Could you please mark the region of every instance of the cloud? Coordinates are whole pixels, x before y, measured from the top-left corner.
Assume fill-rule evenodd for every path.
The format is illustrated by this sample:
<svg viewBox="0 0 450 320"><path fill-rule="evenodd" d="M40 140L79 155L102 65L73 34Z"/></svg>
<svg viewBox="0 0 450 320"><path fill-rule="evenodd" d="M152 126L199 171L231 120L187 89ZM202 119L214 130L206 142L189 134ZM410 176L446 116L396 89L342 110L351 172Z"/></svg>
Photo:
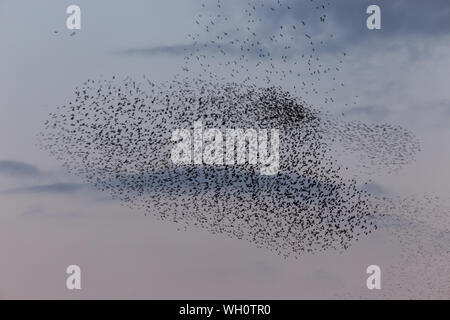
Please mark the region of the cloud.
<svg viewBox="0 0 450 320"><path fill-rule="evenodd" d="M450 7L447 0L432 0L428 1L414 0L377 1L377 4L372 0L345 0L335 1L323 9L314 2L305 2L301 3L297 0L289 0L282 3L292 6L292 10L262 11L265 13L261 23L266 26L272 24L278 25L290 19L294 21L303 20L307 22L307 27L313 30L331 31L323 25L330 24L336 33L343 35L347 43L353 43L365 39L369 40L378 37L385 39L389 37L416 35L436 36L450 33ZM369 16L366 12L367 8L374 4L378 5L381 9L382 30L373 31L366 28L366 21ZM322 14L326 15L325 24L319 20ZM271 0L266 3L275 3L275 0Z"/></svg>
<svg viewBox="0 0 450 320"><path fill-rule="evenodd" d="M204 43L200 43L196 45L190 45L180 44L170 45L130 48L119 52L126 55L136 55L155 56L157 55L184 56L196 51L205 53L206 52L213 54L221 54L221 51L217 47L218 44L222 50L228 54L236 54L240 52L234 47L223 43L218 43L214 46L209 45L211 44Z"/></svg>
<svg viewBox="0 0 450 320"><path fill-rule="evenodd" d="M327 16L326 21L337 36L336 43L330 44L326 49L330 51L337 50L367 42L374 42L380 43L390 39L403 38L410 38L414 37L414 42L421 38L435 39L450 32L450 7L447 0L433 0L429 1L413 0L379 1L376 3L372 0L362 0L358 1L350 0L340 0L332 3L324 12ZM382 26L381 30L369 30L366 26L366 21L369 16L366 12L367 8L372 4L377 4L381 9L381 20ZM305 11L299 10L291 10L293 17L295 20L307 18ZM319 23L319 19L310 20L309 27L314 30L320 30ZM330 32L330 28L323 28L323 31ZM266 16L264 21L270 20L270 16Z"/></svg>
<svg viewBox="0 0 450 320"><path fill-rule="evenodd" d="M30 185L22 185L18 187L10 189L4 191L0 191L0 194L41 194L45 193L52 194L60 194L77 192L89 187L88 185L79 183L69 183L61 182L44 184L43 180L48 180L52 175L46 172L42 172L38 167L24 162L8 160L0 160L0 175L6 175L15 178L19 178L23 177L32 178L32 181L39 181L40 184Z"/></svg>
<svg viewBox="0 0 450 320"><path fill-rule="evenodd" d="M72 193L80 191L89 187L83 184L67 183L55 183L53 184L41 185L25 187L7 190L2 193L7 194L35 194L48 193L57 194Z"/></svg>
<svg viewBox="0 0 450 320"><path fill-rule="evenodd" d="M291 35L296 38L290 45L301 50L310 40L300 38L306 33L312 34L314 41L328 39L325 46L319 49L323 52L334 52L365 43L377 42L377 46L397 38L414 39L413 45L420 38L430 40L436 39L450 32L450 7L447 0L433 0L429 1L413 0L379 1L377 4L381 9L382 30L369 30L366 26L366 21L369 16L366 11L369 6L374 4L372 0L344 0L336 1L322 9L316 2L292 0L282 1L283 6L273 11L268 9L271 5L276 4L276 0L266 1L266 10L258 10L252 13L259 23L255 24L256 39L268 46L265 48L261 43L261 48L269 50L274 54L283 51L284 43L277 44L264 41L283 25L298 24L297 31L282 31ZM201 36L205 42L196 46L187 44L178 44L145 48L133 48L123 51L127 54L138 54L151 56L161 54L178 56L199 50L202 52L219 51L207 41L218 39L208 37L212 35L204 32ZM239 17L249 8L247 2L235 1L232 6L223 6L219 9L211 7L212 13L230 17ZM245 40L247 36L245 30L247 25L241 20L237 20L242 30L238 33L229 25L236 26L231 23L219 26L212 33L221 36L225 31L237 39ZM242 53L234 46L229 46L225 43L215 43L221 46L227 54L238 55ZM325 23L320 21L322 15L326 15ZM306 21L306 26L302 27L299 21ZM289 4L293 10L285 10ZM334 34L334 40L330 39L330 34Z"/></svg>
<svg viewBox="0 0 450 320"><path fill-rule="evenodd" d="M176 45L154 46L150 47L132 48L124 50L121 53L128 55L147 55L151 56L158 55L173 55L178 56L183 55L194 50L194 45L184 45L178 44L180 45Z"/></svg>
<svg viewBox="0 0 450 320"><path fill-rule="evenodd" d="M39 174L40 173L39 169L35 166L22 162L16 161L0 160L0 174L5 174L15 176L35 176Z"/></svg>
<svg viewBox="0 0 450 320"><path fill-rule="evenodd" d="M210 166L212 167L184 168L178 168L164 169L133 174L117 174L115 179L102 181L102 183L98 186L102 188L106 186L111 189L124 190L140 192L140 190L136 190L136 184L142 186L144 191L153 192L160 192L165 193L180 190L185 193L194 192L214 192L219 189L224 190L246 190L251 177L258 178L258 183L260 187L270 188L274 181L291 181L290 186L300 188L306 184L314 184L318 188L326 190L333 187L328 183L313 179L315 178L300 175L295 173L279 173L275 176L261 176L258 171L253 171L242 168L226 168ZM225 185L221 179L208 179L212 176L219 177L223 177L227 182ZM315 189L311 187L310 191Z"/></svg>

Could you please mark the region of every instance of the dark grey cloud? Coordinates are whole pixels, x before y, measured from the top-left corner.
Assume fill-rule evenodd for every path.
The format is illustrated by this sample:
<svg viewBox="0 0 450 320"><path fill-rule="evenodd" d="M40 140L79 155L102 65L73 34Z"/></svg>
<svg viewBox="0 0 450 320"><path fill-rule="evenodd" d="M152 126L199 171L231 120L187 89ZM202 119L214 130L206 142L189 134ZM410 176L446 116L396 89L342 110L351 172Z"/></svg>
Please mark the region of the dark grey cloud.
<svg viewBox="0 0 450 320"><path fill-rule="evenodd" d="M162 55L179 56L183 56L187 55L192 52L207 52L211 54L220 54L220 50L217 49L217 47L209 45L206 43L200 43L198 44L186 45L182 44L168 45L159 46L139 47L131 48L123 50L119 53L127 55L138 55L153 56ZM222 43L218 43L224 51L228 54L234 53L238 53L238 50L234 47Z"/></svg>
<svg viewBox="0 0 450 320"><path fill-rule="evenodd" d="M39 169L35 166L23 162L6 160L0 160L0 174L5 174L15 176L34 176L39 174L40 173Z"/></svg>
<svg viewBox="0 0 450 320"><path fill-rule="evenodd" d="M176 56L183 55L194 50L194 45L179 45L167 45L161 46L143 47L139 47L127 49L120 52L120 53L128 55L147 55L151 56L158 55L174 55Z"/></svg>
<svg viewBox="0 0 450 320"><path fill-rule="evenodd" d="M4 194L37 194L46 193L57 194L72 193L80 191L89 187L83 184L69 183L53 183L55 184L40 185L25 187L18 188L5 191Z"/></svg>
<svg viewBox="0 0 450 320"><path fill-rule="evenodd" d="M331 25L333 31L336 35L336 43L329 41L327 50L339 49L364 42L368 42L393 38L416 36L415 41L420 41L420 37L432 38L450 33L450 5L448 0L384 0L380 1L366 0L341 0L332 2L330 6L322 10L327 17L325 22ZM263 20L266 24L270 20L279 25L280 18L285 19L290 15L296 20L302 19L307 21L311 30L322 30L319 15L313 15L297 4L298 1L290 0L293 10L285 12L283 18L272 14L265 16ZM370 5L378 5L381 9L381 16L382 26L381 30L369 30L365 24L369 15L365 12ZM324 1L314 1L317 5Z"/></svg>
<svg viewBox="0 0 450 320"><path fill-rule="evenodd" d="M129 174L125 175L121 174L117 174L115 179L106 182L119 189L134 189L134 186L139 183L147 190L153 192L166 192L171 189L175 189L187 193L201 185L204 190L213 192L218 189L227 190L240 190L246 185L239 177L252 174L252 171L244 169L226 169L218 167L209 167L207 168L190 169L180 168L170 170L164 169L145 173ZM315 186L325 189L333 187L328 183L322 182L313 178L292 173L278 173L279 180L287 180L296 181L290 185L300 187L309 181L314 181ZM261 185L265 185L270 186L274 179L271 177L260 176L258 182ZM208 175L222 177L228 181L224 186L222 179L210 180L204 177ZM194 181L192 179L192 172L196 171L199 177ZM102 184L107 181L101 181ZM234 173L230 176L230 172Z"/></svg>
<svg viewBox="0 0 450 320"><path fill-rule="evenodd" d="M299 23L304 20L306 24L303 31L313 35L313 39L321 38L328 38L326 45L317 50L324 52L340 51L349 47L363 43L382 41L389 39L415 37L414 43L425 37L429 40L450 33L450 6L448 0L396 0L392 1L354 0L345 0L335 1L324 8L320 7L324 1L308 1L289 0L281 1L284 7L291 6L291 10L258 10L259 25L256 33L260 41L275 31L284 23ZM180 44L127 49L122 52L126 54L155 55L167 55L178 56L197 51L206 52L217 51L214 46L206 45L208 39L204 39L205 43L196 45ZM378 4L381 8L382 30L370 30L365 26L368 15L366 11L368 6ZM247 2L233 2L234 6L222 7L216 14L231 16L238 14L248 8ZM224 43L220 46L229 54L241 54L237 48ZM297 33L295 42L291 45L301 48L307 39L300 39ZM284 44L278 48L275 43L269 48L264 48L274 53L281 51ZM266 1L266 9L277 2L277 0ZM328 33L334 34L334 39L330 39ZM206 33L200 34L200 38L207 37ZM326 15L325 23L319 19Z"/></svg>

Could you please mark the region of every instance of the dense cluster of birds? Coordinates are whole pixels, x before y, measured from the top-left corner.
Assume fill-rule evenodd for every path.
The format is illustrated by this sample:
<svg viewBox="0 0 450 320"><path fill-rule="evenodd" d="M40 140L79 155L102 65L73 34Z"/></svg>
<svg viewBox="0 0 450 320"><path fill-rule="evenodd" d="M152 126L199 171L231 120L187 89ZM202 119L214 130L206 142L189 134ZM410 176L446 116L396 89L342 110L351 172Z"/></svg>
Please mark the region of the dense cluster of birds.
<svg viewBox="0 0 450 320"><path fill-rule="evenodd" d="M433 264L442 265L443 273L450 253L448 247L450 239L448 215L433 197L395 198L372 192L363 173L391 173L412 162L420 149L419 143L412 133L399 126L348 121L324 111L326 105L336 107L339 93L346 86L340 78L348 55L345 51L328 54L328 47L334 47L339 38L328 24L330 2L325 0L271 0L231 1L214 0L203 3L193 22L199 31L187 35L192 45L186 47L181 75L176 75L173 81L163 83L148 79L117 78L87 81L77 88L72 100L51 114L40 136L40 145L61 161L67 169L125 204L161 219L177 223L181 229L192 226L246 240L285 256L319 252L331 249L343 251L355 241L377 229L385 230L404 247L404 262L412 267L420 260L418 270L409 272L391 267L389 281L393 290L383 292L382 297L399 297L398 293L422 297L434 278L425 270ZM174 165L171 160L171 133L177 129L191 129L194 121L202 121L204 128L231 129L278 129L280 133L280 172L273 176L263 176L249 163L231 166ZM444 296L450 292L448 281L431 284ZM401 278L422 274L425 280L405 290L405 284L415 284L414 280ZM368 297L366 291L357 297ZM354 100L344 105L356 104Z"/></svg>
<svg viewBox="0 0 450 320"><path fill-rule="evenodd" d="M342 147L350 152L354 136L365 137L367 146L373 141L390 146L402 146L391 151L392 160L405 159L414 155L414 140L405 132L394 134L399 129L388 125L377 125L371 128L364 124L340 122L308 105L280 87L261 88L257 86L233 83L215 84L209 81L173 81L157 84L145 78L138 82L128 77L124 79L88 80L76 90L73 100L51 115L41 135L41 145L60 160L70 171L135 208L140 208L163 219L203 228L215 233L224 233L273 250L283 255L305 252L316 252L329 249L344 250L355 240L377 228L375 217L380 214L378 205L368 191L360 187L357 180L344 177L347 169L333 157L332 147L335 142L344 141ZM171 159L172 134L175 129L192 129L194 121L202 121L204 128L229 129L278 129L280 133L280 172L274 176L263 176L248 163L234 166L174 165ZM377 152L382 154L383 148L367 154L368 158ZM386 152L383 157L390 158Z"/></svg>

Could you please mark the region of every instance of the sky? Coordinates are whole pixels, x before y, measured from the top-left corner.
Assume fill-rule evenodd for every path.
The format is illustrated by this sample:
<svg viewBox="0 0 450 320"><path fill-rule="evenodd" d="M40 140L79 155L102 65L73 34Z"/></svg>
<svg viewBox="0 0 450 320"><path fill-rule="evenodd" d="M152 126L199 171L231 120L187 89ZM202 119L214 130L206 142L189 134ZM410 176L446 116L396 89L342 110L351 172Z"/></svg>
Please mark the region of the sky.
<svg viewBox="0 0 450 320"><path fill-rule="evenodd" d="M198 33L196 20L203 1L158 0L150 1L77 1L82 13L82 28L73 37L65 26L67 6L76 2L48 0L36 1L0 0L0 155L0 298L87 299L101 298L150 299L260 299L339 298L450 298L447 262L450 255L445 249L449 218L450 156L450 92L448 88L450 64L450 4L444 0L421 1L417 0L346 0L333 3L327 10L327 25L322 25L313 19L310 4L305 3L305 10L294 10L288 15L261 15L260 34L278 27L281 21L306 20L312 35L319 38L331 32L336 35L320 53L322 60L331 64L345 51L347 55L340 76L346 87L337 93L335 105L324 105L319 97L308 95L304 99L323 110L366 122L398 124L414 132L422 145L415 162L393 175L381 174L371 178L380 190L392 196L421 197L431 194L439 196L435 211L425 207L419 214L423 224L402 226L410 231L407 244L400 243L389 226L361 240L345 251L285 258L245 242L197 229L179 230L175 225L126 207L67 172L59 162L37 146L37 136L49 114L71 97L75 87L88 79L108 78L114 75L139 77L143 75L156 81L170 80L182 70L184 53L192 49L192 40L186 35ZM366 267L377 263L382 269L383 289L378 293L366 289ZM66 267L72 264L80 265L82 272L82 291L70 291L65 288ZM382 30L370 31L365 27L366 7L377 3L382 9ZM234 0L227 2L222 11L239 14L247 4ZM426 256L418 254L418 246L435 246L445 247ZM302 50L305 38L294 42L295 50Z"/></svg>

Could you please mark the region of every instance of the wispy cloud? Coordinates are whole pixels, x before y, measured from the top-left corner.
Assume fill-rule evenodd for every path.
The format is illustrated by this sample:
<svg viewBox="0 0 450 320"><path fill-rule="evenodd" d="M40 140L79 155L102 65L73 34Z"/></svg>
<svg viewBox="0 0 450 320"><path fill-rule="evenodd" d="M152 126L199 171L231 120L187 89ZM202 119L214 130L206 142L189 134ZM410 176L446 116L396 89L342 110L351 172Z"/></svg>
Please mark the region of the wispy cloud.
<svg viewBox="0 0 450 320"><path fill-rule="evenodd" d="M274 25L279 26L281 21L296 21L303 20L307 21L307 27L312 30L321 30L325 32L333 31L338 37L339 44L336 48L340 48L360 43L366 41L373 41L377 39L384 41L389 38L405 37L414 36L435 38L441 35L447 35L450 31L450 8L448 0L432 0L428 1L412 0L381 1L377 3L371 0L342 0L333 2L330 6L323 10L304 9L305 3L300 3L296 0L290 0L283 3L291 5L292 10L279 10L274 12L266 11L261 24L263 28L273 29ZM374 4L380 5L381 10L382 30L373 31L366 28L366 21L368 17L366 13L367 8ZM326 15L325 23L330 26L326 28L319 18L320 13ZM313 1L310 5L317 7ZM316 12L318 14L310 14Z"/></svg>
<svg viewBox="0 0 450 320"><path fill-rule="evenodd" d="M35 176L39 174L40 172L38 168L37 167L23 162L6 160L0 160L0 174L4 174L14 176Z"/></svg>
<svg viewBox="0 0 450 320"><path fill-rule="evenodd" d="M0 160L0 175L7 176L16 180L21 181L18 187L8 189L0 192L0 194L32 194L45 193L54 194L73 193L89 187L88 185L80 183L50 182L55 178L51 173L43 172L36 166L28 163L12 160ZM23 178L30 178L33 183L24 183Z"/></svg>
<svg viewBox="0 0 450 320"><path fill-rule="evenodd" d="M177 45L172 45L154 46L150 47L132 48L121 51L122 54L131 55L147 55L151 56L158 55L172 55L179 56L184 55L194 50L194 45L185 45L179 44Z"/></svg>
<svg viewBox="0 0 450 320"><path fill-rule="evenodd" d="M236 54L240 52L235 47L224 43L218 43L214 45L214 46L205 42L195 45L183 44L165 45L159 46L139 47L126 49L121 51L120 54L131 55L137 55L154 56L158 55L183 56L187 55L193 52L199 52L215 54L219 55L224 53L229 54ZM220 45L220 49L216 46Z"/></svg>
<svg viewBox="0 0 450 320"><path fill-rule="evenodd" d="M88 188L88 186L83 184L69 183L53 183L55 184L40 185L25 187L17 188L4 191L3 194L37 194L46 193L57 194L72 193L76 192L81 191Z"/></svg>

